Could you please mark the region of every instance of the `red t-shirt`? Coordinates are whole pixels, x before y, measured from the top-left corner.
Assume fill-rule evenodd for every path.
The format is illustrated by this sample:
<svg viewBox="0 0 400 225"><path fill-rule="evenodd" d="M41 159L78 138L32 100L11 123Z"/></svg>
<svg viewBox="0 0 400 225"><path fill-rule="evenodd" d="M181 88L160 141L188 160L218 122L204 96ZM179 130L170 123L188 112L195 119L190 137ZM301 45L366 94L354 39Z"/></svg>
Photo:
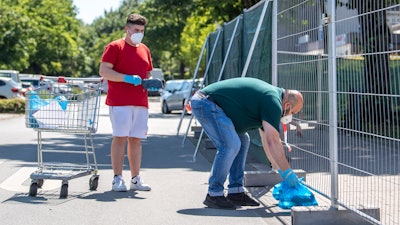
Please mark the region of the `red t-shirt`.
<svg viewBox="0 0 400 225"><path fill-rule="evenodd" d="M103 53L101 61L113 64L113 69L120 73L131 75L138 75L143 79L147 78L147 73L153 69L150 51L145 44L141 44L137 47L129 45L123 38L112 42L107 45ZM106 105L113 106L143 106L148 108L148 93L141 85L137 86L123 82L118 82L108 81L108 91L106 101Z"/></svg>

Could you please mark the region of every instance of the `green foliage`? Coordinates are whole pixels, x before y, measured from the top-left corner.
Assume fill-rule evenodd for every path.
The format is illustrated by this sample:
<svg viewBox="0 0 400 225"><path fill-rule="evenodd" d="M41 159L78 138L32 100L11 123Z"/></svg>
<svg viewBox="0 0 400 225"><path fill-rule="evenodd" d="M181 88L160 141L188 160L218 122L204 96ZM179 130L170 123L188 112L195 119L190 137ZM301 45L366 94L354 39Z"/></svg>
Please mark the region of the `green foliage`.
<svg viewBox="0 0 400 225"><path fill-rule="evenodd" d="M19 71L39 74L54 75L78 76L80 68L84 67L84 61L78 59L85 58L84 52L80 50L81 40L79 35L81 31L81 22L76 17L75 7L72 4L72 0L3 0L0 4L0 10L2 11L0 27L0 47L2 50L0 54L0 68L5 69L14 69Z"/></svg>
<svg viewBox="0 0 400 225"><path fill-rule="evenodd" d="M13 0L2 0L0 3L0 11L2 12L0 15L0 69L12 69L21 70L29 66L29 60L30 56L34 50L36 44L27 31L31 25L30 19L29 18L21 7L18 7L18 2Z"/></svg>
<svg viewBox="0 0 400 225"><path fill-rule="evenodd" d="M181 51L180 53L184 62L190 69L190 73L192 74L197 64L200 52L208 34L216 29L216 24L207 24L206 21L210 19L206 16L199 17L201 16L195 17L194 16L187 19L187 22L181 36Z"/></svg>
<svg viewBox="0 0 400 225"><path fill-rule="evenodd" d="M0 99L0 113L24 113L25 111L25 100L21 99Z"/></svg>
<svg viewBox="0 0 400 225"><path fill-rule="evenodd" d="M91 24L85 24L76 18L77 10L72 0L0 0L0 46L0 69L14 69L24 73L42 74L46 75L82 77L98 74L99 63L105 46L113 40L123 37L125 33L124 29L127 17L130 13L137 12L147 17L148 21L143 42L150 48L152 54L154 67L161 67L167 75L182 77L193 72L202 46L208 33L214 29L216 24L228 21L238 16L244 9L256 4L260 0L249 0L245 1L235 0L220 1L182 0L122 0L120 8L107 11Z"/></svg>

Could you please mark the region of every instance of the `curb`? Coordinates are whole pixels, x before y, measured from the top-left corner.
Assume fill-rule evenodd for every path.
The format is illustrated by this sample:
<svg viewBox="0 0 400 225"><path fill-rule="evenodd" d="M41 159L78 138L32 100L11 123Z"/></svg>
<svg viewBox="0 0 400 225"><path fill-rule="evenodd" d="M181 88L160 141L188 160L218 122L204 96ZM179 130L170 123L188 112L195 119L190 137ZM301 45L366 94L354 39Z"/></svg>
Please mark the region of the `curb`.
<svg viewBox="0 0 400 225"><path fill-rule="evenodd" d="M25 115L24 114L12 113L0 113L0 120L4 120L13 118L21 116Z"/></svg>

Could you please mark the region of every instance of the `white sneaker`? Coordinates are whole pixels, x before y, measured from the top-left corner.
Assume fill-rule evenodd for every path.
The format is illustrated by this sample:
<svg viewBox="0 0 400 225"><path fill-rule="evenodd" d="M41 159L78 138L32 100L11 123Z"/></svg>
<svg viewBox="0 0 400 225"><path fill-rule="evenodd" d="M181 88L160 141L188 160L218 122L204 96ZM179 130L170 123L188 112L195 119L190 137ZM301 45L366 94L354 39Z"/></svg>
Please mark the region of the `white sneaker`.
<svg viewBox="0 0 400 225"><path fill-rule="evenodd" d="M145 184L143 180L138 174L137 176L131 179L130 188L132 190L146 191L150 191L151 189L151 187L147 184Z"/></svg>
<svg viewBox="0 0 400 225"><path fill-rule="evenodd" d="M113 181L112 184L112 190L115 191L119 192L123 192L127 191L127 186L126 188L125 182L122 177L121 175L117 175L119 176L115 176Z"/></svg>

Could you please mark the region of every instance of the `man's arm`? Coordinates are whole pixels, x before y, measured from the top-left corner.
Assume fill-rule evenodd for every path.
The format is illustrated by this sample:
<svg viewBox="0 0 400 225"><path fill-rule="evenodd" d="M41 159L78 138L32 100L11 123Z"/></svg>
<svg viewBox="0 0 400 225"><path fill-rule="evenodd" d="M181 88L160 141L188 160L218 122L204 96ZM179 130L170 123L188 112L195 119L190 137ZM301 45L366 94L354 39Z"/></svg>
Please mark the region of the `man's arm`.
<svg viewBox="0 0 400 225"><path fill-rule="evenodd" d="M272 164L275 169L279 169L284 171L290 168L290 166L287 160L282 143L280 138L279 133L274 127L267 122L266 121L262 121L263 129L259 129L260 136L263 147L264 150L269 160Z"/></svg>
<svg viewBox="0 0 400 225"><path fill-rule="evenodd" d="M301 126L298 122L293 120L293 121L290 122L290 124L295 126L296 128L296 135L300 137L303 137L303 132Z"/></svg>
<svg viewBox="0 0 400 225"><path fill-rule="evenodd" d="M137 75L131 75L123 74L116 72L113 68L113 64L106 62L101 62L99 70L99 74L103 77L111 81L118 82L123 82L132 84L136 86L141 84L142 83L142 79Z"/></svg>
<svg viewBox="0 0 400 225"><path fill-rule="evenodd" d="M113 64L106 62L101 62L99 70L99 73L100 75L108 80L118 82L123 82L125 74L123 74L116 72L113 68Z"/></svg>
<svg viewBox="0 0 400 225"><path fill-rule="evenodd" d="M279 136L279 132L266 121L262 121L263 129L259 129L261 139L264 150L268 158L272 164L275 169L278 169L278 172L282 178L284 182L285 182L291 187L295 187L299 184L299 180L297 176L290 167L290 166L286 158L284 150Z"/></svg>

